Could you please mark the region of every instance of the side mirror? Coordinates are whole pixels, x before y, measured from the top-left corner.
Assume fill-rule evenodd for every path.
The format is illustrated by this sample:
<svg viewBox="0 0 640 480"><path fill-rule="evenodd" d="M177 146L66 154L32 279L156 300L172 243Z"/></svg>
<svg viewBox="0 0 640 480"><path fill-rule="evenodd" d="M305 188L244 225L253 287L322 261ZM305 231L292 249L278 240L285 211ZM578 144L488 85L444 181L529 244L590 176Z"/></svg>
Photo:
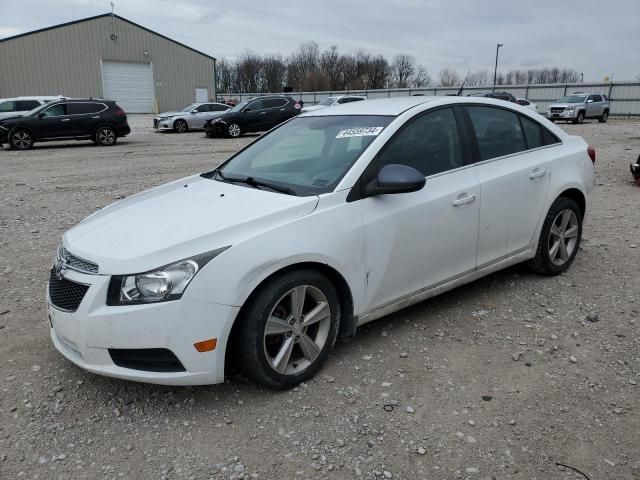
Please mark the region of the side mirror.
<svg viewBox="0 0 640 480"><path fill-rule="evenodd" d="M189 113L194 114L198 113L197 109L194 109Z"/></svg>
<svg viewBox="0 0 640 480"><path fill-rule="evenodd" d="M587 103L592 103L595 101L593 99L589 99L588 98Z"/></svg>
<svg viewBox="0 0 640 480"><path fill-rule="evenodd" d="M393 194L414 192L422 189L426 182L425 176L415 168L399 164L390 164L384 166L379 172L376 178L365 187L365 196L371 196L383 194Z"/></svg>
<svg viewBox="0 0 640 480"><path fill-rule="evenodd" d="M248 107L243 110L244 113L249 112L252 110Z"/></svg>
<svg viewBox="0 0 640 480"><path fill-rule="evenodd" d="M37 118L40 119L44 118L45 114L42 112L38 114L37 113Z"/></svg>

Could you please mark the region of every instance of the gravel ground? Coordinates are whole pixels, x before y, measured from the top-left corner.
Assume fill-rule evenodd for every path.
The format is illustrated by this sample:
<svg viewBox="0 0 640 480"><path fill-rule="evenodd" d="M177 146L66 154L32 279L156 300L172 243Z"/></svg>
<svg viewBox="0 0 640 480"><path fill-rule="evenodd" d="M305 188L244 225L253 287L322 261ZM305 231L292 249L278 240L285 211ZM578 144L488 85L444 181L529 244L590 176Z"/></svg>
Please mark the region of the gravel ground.
<svg viewBox="0 0 640 480"><path fill-rule="evenodd" d="M556 278L537 277L520 266L493 275L363 327L353 342L338 345L318 378L287 392L266 391L234 376L221 386L174 388L132 383L92 375L72 365L53 349L45 316L44 291L53 254L62 232L98 208L139 190L213 167L250 140L209 140L200 131L181 135L153 133L149 116L130 116L133 134L109 149L82 142L65 145L42 144L28 152L0 151L0 479L227 479L236 478L285 479L585 479L556 461L586 473L591 480L640 478L640 197L640 189L632 184L627 164L640 153L640 121L612 120L607 124L562 125L568 132L581 134L598 149L598 183L581 250L569 272Z"/></svg>

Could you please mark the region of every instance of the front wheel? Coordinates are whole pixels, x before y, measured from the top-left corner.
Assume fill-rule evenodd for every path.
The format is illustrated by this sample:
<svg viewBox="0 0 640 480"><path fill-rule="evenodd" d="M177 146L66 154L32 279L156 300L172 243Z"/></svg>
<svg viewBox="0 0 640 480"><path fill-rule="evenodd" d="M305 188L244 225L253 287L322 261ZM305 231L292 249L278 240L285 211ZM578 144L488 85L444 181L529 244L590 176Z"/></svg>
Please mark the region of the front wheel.
<svg viewBox="0 0 640 480"><path fill-rule="evenodd" d="M573 123L582 124L584 121L585 116L583 111L580 111L578 114L577 118L573 121Z"/></svg>
<svg viewBox="0 0 640 480"><path fill-rule="evenodd" d="M33 147L34 140L32 135L29 131L22 129L16 129L9 133L9 144L11 148L19 150L27 150Z"/></svg>
<svg viewBox="0 0 640 480"><path fill-rule="evenodd" d="M605 111L602 116L598 118L599 123L606 123L608 120L609 112L607 111Z"/></svg>
<svg viewBox="0 0 640 480"><path fill-rule="evenodd" d="M186 121L181 119L179 119L175 121L173 126L176 133L185 133L188 129L188 125Z"/></svg>
<svg viewBox="0 0 640 480"><path fill-rule="evenodd" d="M338 295L333 285L324 275L312 270L299 270L275 278L253 295L239 319L239 331L234 346L237 350L239 366L245 375L257 383L269 388L281 390L293 387L313 377L326 360L337 338L341 313Z"/></svg>
<svg viewBox="0 0 640 480"><path fill-rule="evenodd" d="M115 145L117 140L117 136L115 131L112 127L108 126L104 126L99 128L96 132L95 137L95 143L100 146L110 146Z"/></svg>
<svg viewBox="0 0 640 480"><path fill-rule="evenodd" d="M530 267L537 273L545 275L557 275L565 271L573 262L579 248L581 239L583 215L581 210L574 200L564 197L559 197L552 205L545 219L539 239L536 255L529 263Z"/></svg>
<svg viewBox="0 0 640 480"><path fill-rule="evenodd" d="M227 128L227 133L230 137L235 138L239 137L241 135L242 131L242 130L239 124L235 123L230 123Z"/></svg>

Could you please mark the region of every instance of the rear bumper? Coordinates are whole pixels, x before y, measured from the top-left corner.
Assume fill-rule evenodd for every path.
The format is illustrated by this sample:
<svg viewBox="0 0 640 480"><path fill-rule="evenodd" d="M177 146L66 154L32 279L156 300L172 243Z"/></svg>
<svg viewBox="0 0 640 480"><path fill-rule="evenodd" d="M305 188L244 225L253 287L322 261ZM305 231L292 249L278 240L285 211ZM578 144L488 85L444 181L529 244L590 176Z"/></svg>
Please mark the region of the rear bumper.
<svg viewBox="0 0 640 480"><path fill-rule="evenodd" d="M118 136L121 137L129 135L131 133L131 129L129 125L125 124L126 125L116 127L116 131Z"/></svg>

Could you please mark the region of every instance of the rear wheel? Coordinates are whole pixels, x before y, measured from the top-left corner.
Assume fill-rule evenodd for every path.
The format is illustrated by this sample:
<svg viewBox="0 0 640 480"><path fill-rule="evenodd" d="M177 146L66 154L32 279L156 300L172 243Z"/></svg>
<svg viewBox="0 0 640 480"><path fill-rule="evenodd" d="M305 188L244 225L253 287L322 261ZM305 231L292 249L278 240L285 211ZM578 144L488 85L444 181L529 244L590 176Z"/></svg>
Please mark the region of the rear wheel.
<svg viewBox="0 0 640 480"><path fill-rule="evenodd" d="M598 119L599 123L606 123L608 120L609 113L608 111L604 111L603 115Z"/></svg>
<svg viewBox="0 0 640 480"><path fill-rule="evenodd" d="M32 134L28 131L24 129L13 129L9 134L9 144L11 148L21 150L27 150L32 148L34 142Z"/></svg>
<svg viewBox="0 0 640 480"><path fill-rule="evenodd" d="M287 389L311 378L321 367L327 358L337 338L340 316L340 302L335 288L325 276L313 270L299 270L277 277L253 295L239 319L239 332L234 345L238 355L237 360L245 375L257 383L272 389Z"/></svg>
<svg viewBox="0 0 640 480"><path fill-rule="evenodd" d="M188 125L186 121L181 119L177 119L174 123L173 127L175 132L178 133L185 133L188 129Z"/></svg>
<svg viewBox="0 0 640 480"><path fill-rule="evenodd" d="M539 239L536 255L529 263L530 267L537 273L545 275L557 275L565 271L572 263L578 251L581 239L583 214L580 208L574 200L564 197L559 197L552 205L545 219Z"/></svg>
<svg viewBox="0 0 640 480"><path fill-rule="evenodd" d="M112 127L108 126L104 126L99 128L96 132L95 137L95 143L100 146L110 146L115 145L117 140L117 136L115 131Z"/></svg>

